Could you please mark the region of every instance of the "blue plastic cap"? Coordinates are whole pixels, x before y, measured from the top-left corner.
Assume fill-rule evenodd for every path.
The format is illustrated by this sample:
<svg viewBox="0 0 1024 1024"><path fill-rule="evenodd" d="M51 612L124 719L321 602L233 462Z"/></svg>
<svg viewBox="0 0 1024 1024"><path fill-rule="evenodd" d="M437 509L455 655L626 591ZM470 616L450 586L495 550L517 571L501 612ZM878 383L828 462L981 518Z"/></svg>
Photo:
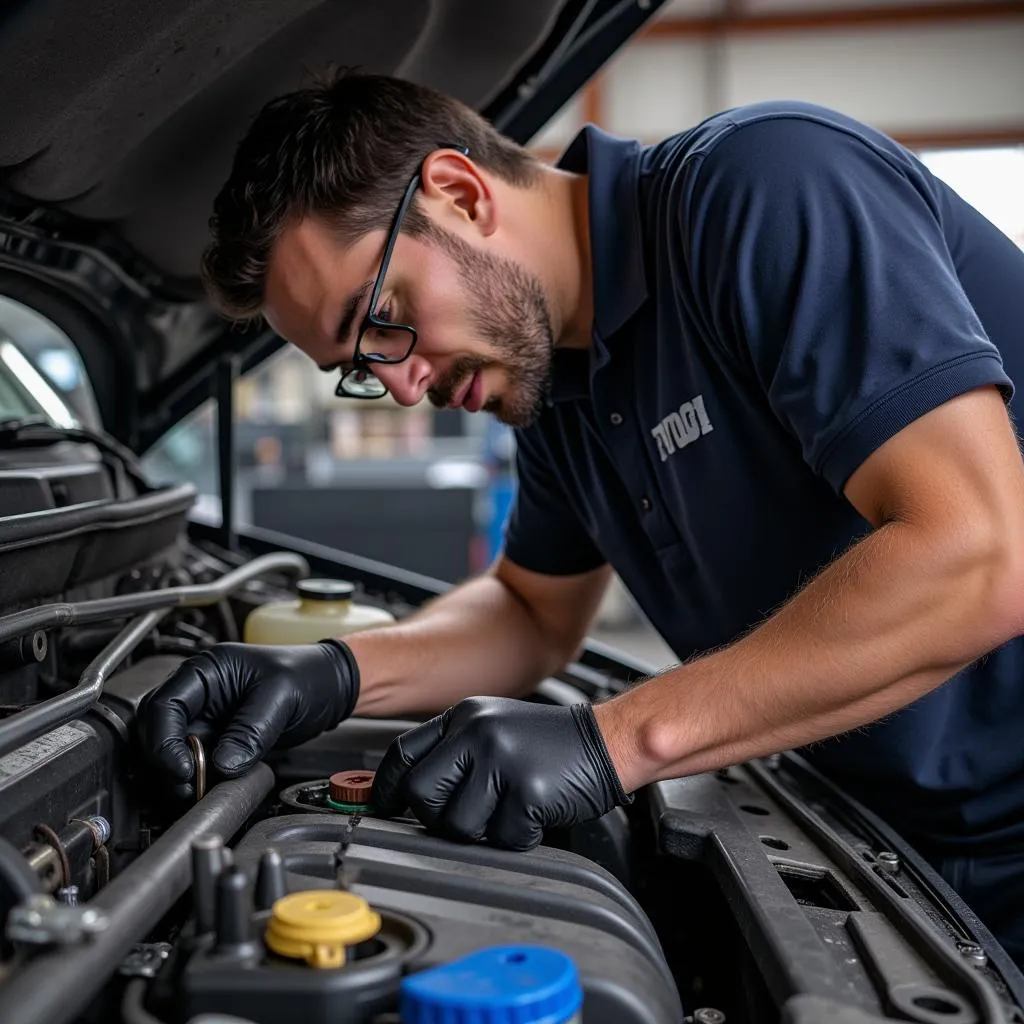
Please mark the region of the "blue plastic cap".
<svg viewBox="0 0 1024 1024"><path fill-rule="evenodd" d="M412 975L402 980L400 1008L402 1024L566 1024L581 1008L583 995L574 962L559 951L545 947L519 945L488 948L448 964Z"/></svg>

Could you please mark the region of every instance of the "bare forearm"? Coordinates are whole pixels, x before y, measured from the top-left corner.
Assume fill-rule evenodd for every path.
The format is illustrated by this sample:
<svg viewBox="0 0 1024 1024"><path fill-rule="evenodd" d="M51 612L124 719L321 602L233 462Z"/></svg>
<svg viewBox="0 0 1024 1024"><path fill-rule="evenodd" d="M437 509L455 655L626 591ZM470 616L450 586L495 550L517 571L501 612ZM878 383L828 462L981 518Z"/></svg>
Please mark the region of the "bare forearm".
<svg viewBox="0 0 1024 1024"><path fill-rule="evenodd" d="M1012 610L1022 605L1003 551L938 538L904 524L891 523L876 531L831 565L770 619L732 646L660 676L598 709L599 721L626 786L708 770L829 737L876 720L918 698L1017 632Z"/></svg>
<svg viewBox="0 0 1024 1024"><path fill-rule="evenodd" d="M483 695L521 696L528 692L546 675L560 667L560 658L520 599L499 580L487 574L453 590L396 625L346 638L360 666L361 688L356 714L379 717L441 710L465 697Z"/></svg>

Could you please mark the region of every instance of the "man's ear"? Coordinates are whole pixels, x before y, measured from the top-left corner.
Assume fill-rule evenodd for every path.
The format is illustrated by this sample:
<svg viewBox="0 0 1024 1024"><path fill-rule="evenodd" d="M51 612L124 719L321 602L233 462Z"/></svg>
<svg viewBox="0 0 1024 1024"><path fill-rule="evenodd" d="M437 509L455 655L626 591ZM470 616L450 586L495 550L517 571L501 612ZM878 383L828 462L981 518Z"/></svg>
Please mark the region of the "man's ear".
<svg viewBox="0 0 1024 1024"><path fill-rule="evenodd" d="M426 206L433 209L435 217L442 223L455 221L464 225L472 225L475 230L485 236L492 234L497 225L495 197L488 177L472 159L455 150L439 149L430 154L422 164L421 181Z"/></svg>

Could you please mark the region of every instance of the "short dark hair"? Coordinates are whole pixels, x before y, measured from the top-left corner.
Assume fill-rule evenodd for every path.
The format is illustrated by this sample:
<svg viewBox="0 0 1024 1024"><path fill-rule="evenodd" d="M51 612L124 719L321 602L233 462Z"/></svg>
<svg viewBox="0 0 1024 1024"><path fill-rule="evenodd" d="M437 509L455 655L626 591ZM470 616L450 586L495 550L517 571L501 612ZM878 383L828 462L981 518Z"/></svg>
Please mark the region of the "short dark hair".
<svg viewBox="0 0 1024 1024"><path fill-rule="evenodd" d="M463 103L431 89L399 78L342 70L328 74L310 86L272 100L259 113L237 149L230 176L215 200L210 226L213 236L202 257L202 276L212 302L224 315L237 320L255 320L261 307L271 248L287 222L312 214L322 217L348 241L389 225L409 181L426 155L444 143L468 146L473 161L512 184L527 185L535 179L539 163L527 150L500 134L489 122ZM418 236L430 235L430 220L413 203L402 229Z"/></svg>

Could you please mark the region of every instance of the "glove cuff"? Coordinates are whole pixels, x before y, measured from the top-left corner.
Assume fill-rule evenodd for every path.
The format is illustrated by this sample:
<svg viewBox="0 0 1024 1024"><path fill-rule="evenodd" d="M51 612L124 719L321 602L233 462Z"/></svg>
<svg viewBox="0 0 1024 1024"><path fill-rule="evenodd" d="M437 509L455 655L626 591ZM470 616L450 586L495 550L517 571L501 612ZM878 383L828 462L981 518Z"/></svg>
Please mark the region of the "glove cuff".
<svg viewBox="0 0 1024 1024"><path fill-rule="evenodd" d="M350 648L341 640L329 638L319 642L319 646L325 651L335 667L338 679L338 690L339 704L335 725L348 719L355 709L360 692L360 674L358 665Z"/></svg>
<svg viewBox="0 0 1024 1024"><path fill-rule="evenodd" d="M577 726L584 740L591 749L603 772L614 800L613 806L627 806L633 802L633 795L625 793L590 704L576 704L570 709Z"/></svg>

